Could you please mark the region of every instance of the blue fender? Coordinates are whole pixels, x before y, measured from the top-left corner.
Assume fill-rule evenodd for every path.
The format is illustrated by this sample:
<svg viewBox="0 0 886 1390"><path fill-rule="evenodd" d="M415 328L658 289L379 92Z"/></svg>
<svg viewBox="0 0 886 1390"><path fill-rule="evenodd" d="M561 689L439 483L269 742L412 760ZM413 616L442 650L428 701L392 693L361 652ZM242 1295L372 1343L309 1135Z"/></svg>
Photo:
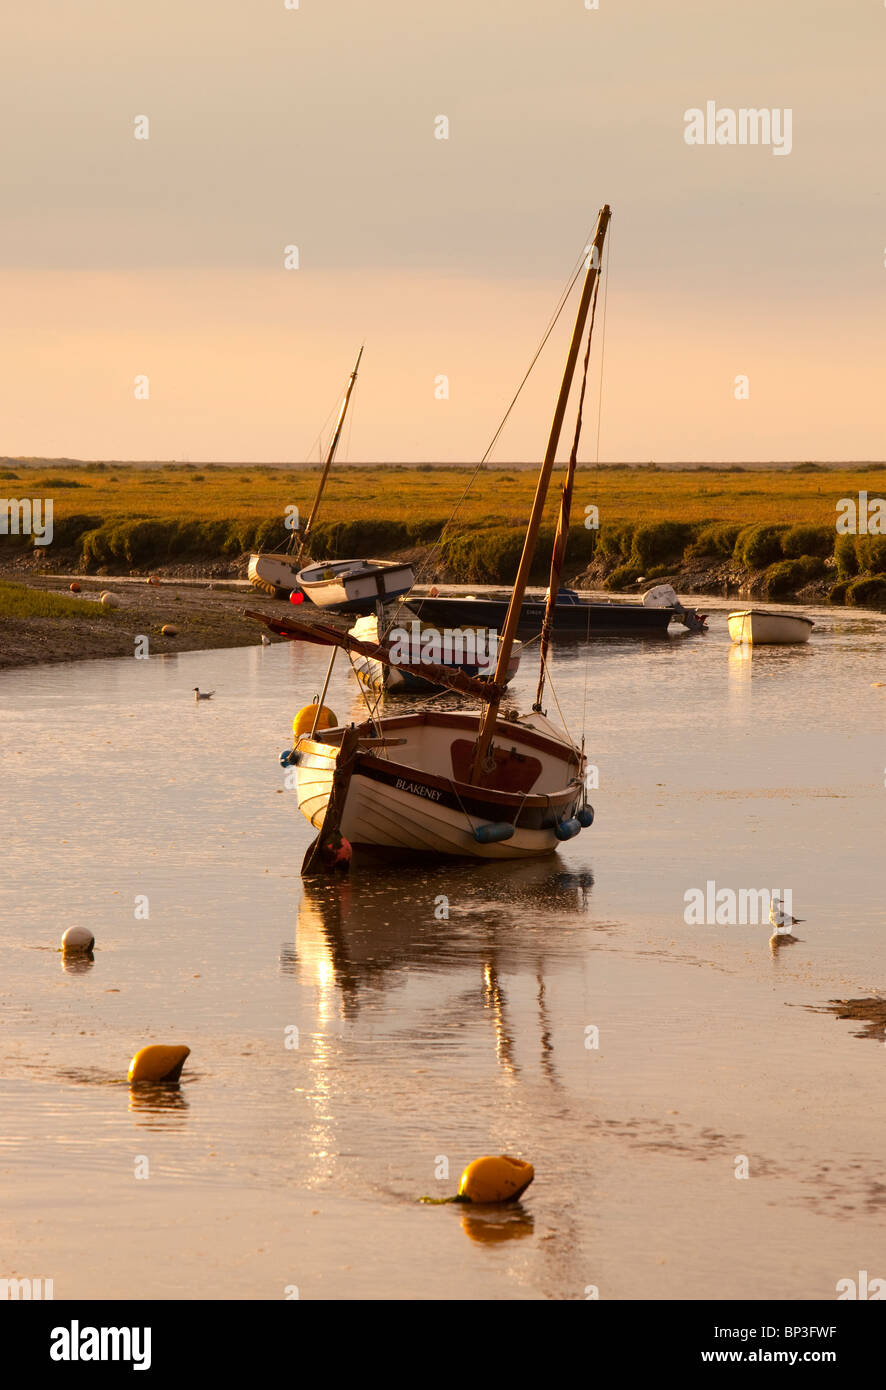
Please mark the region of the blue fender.
<svg viewBox="0 0 886 1390"><path fill-rule="evenodd" d="M481 844L486 844L498 842L510 839L514 834L515 826L509 823L489 823L475 827L473 832L475 841Z"/></svg>
<svg viewBox="0 0 886 1390"><path fill-rule="evenodd" d="M578 819L573 817L555 824L555 832L559 840L564 841L572 838L579 833L582 827Z"/></svg>

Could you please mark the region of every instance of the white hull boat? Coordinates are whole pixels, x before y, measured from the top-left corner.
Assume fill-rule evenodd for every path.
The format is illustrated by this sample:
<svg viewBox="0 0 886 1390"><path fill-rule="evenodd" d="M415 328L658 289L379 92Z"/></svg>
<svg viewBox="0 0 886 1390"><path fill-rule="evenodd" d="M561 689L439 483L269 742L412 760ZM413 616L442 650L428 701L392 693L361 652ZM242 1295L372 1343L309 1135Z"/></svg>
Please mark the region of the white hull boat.
<svg viewBox="0 0 886 1390"><path fill-rule="evenodd" d="M761 610L741 610L728 614L728 628L732 642L755 644L799 644L807 642L814 626L813 620L799 614Z"/></svg>
<svg viewBox="0 0 886 1390"><path fill-rule="evenodd" d="M304 857L302 875L346 871L354 846L491 860L516 859L548 854L593 823L594 814L587 802L585 747L548 720L541 704L548 675L547 658L569 527L569 513L588 370L600 261L611 212L605 204L599 215L556 406L505 621L497 640L495 668L490 680L468 675L455 664L428 662L424 653L403 657L387 633L383 641L366 642L325 625L248 613L284 637L327 645L402 669L478 699L482 709L462 713L426 706L414 714L376 716L347 727L321 728L335 649L308 733L303 721L311 706L296 715L296 744L281 755L281 765L294 769L299 809L319 833ZM560 505L539 654L539 681L531 713L502 715L500 709L565 414L581 345L589 323L574 437ZM315 601L310 570L299 575L300 583Z"/></svg>
<svg viewBox="0 0 886 1390"><path fill-rule="evenodd" d="M538 712L515 721L498 720L495 766L482 787L470 782L470 763L477 732L477 714L427 710L383 720L384 739L373 739L377 725L366 724L357 750L339 829L350 845L485 859L509 859L549 853L592 821L590 808L583 809L584 758L565 735ZM331 795L338 751L346 729L335 728L299 738L294 749L281 756L282 765L295 767L299 809L317 830L322 830Z"/></svg>
<svg viewBox="0 0 886 1390"><path fill-rule="evenodd" d="M256 589L272 597L288 599L290 594L298 587L297 576L297 568L293 556L284 552L278 553L254 553L250 557L247 573L249 580Z"/></svg>
<svg viewBox="0 0 886 1390"><path fill-rule="evenodd" d="M324 609L350 613L364 613L374 611L377 601L385 602L409 591L414 583L414 572L411 565L393 561L373 560L341 560L320 562L299 570L293 588L299 588L311 602Z"/></svg>
<svg viewBox="0 0 886 1390"><path fill-rule="evenodd" d="M498 641L497 636L492 630L481 628L443 629L441 633L431 625L412 618L406 627L390 627L388 636L399 630L409 635L407 650L411 653L415 646L427 645L429 661L441 661L449 668L479 679L491 679L495 671ZM366 689L402 694L431 693L442 689L435 681L401 665L385 663L372 657L356 654L350 659L357 678ZM366 642L377 643L379 639L379 622L375 614L358 618L348 634ZM523 644L515 639L508 665L505 683L512 681L519 667ZM421 659L420 651L414 653L418 665ZM442 651L430 644L435 638Z"/></svg>

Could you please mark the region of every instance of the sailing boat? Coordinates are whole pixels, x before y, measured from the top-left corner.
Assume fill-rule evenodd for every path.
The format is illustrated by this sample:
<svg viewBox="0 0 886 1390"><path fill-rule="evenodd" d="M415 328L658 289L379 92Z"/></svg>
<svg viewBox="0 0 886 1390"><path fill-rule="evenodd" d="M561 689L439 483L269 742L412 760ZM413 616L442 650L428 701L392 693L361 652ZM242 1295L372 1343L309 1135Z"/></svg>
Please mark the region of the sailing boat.
<svg viewBox="0 0 886 1390"><path fill-rule="evenodd" d="M586 799L584 751L539 708L545 673L544 654L535 706L528 714L500 711L519 616L529 577L568 398L591 303L595 294L611 208L605 204L599 215L564 372L506 620L499 638L494 678L485 683L450 668L415 668L440 684L472 694L484 704L480 711L464 712L426 707L419 712L368 720L360 725L322 729L298 737L294 748L281 755L281 764L295 769L299 809L319 832L303 863L302 874L342 867L350 858L350 846L421 851L426 854L491 859L513 859L549 853L593 822L593 812ZM253 612L249 614L282 636L330 645L390 663L393 655L385 642L374 646L332 629ZM551 619L560 575L557 569L547 597ZM555 564L562 564L562 546L554 545ZM586 380L591 334L583 369ZM580 414L573 451L577 449Z"/></svg>
<svg viewBox="0 0 886 1390"><path fill-rule="evenodd" d="M393 598L408 591L414 583L414 573L411 565L381 560L326 560L301 568L302 557L307 557L307 546L341 436L363 353L362 345L342 401L309 518L303 531L293 530L284 551L271 553L258 552L251 555L247 572L253 586L272 597L288 599L293 591L298 591L318 606L345 612L371 612L378 599Z"/></svg>

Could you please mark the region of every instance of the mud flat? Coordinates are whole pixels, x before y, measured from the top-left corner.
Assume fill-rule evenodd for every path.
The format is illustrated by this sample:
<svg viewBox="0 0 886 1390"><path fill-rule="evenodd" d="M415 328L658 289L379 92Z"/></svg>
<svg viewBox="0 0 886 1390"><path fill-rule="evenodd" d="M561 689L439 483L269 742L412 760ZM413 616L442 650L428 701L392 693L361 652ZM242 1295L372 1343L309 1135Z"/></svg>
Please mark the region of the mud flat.
<svg viewBox="0 0 886 1390"><path fill-rule="evenodd" d="M133 655L138 637L148 637L151 654L258 645L261 635L256 623L243 615L246 606L262 605L252 586L232 583L223 586L211 581L162 581L155 586L140 580L78 578L81 593L75 597L82 617L66 603L58 616L6 616L9 607L2 601L9 592L0 582L0 670L36 664ZM71 600L68 577L29 579L27 591L54 594ZM120 607L104 611L98 603L102 590L110 590L119 597ZM163 635L161 630L166 624L177 628L177 635Z"/></svg>

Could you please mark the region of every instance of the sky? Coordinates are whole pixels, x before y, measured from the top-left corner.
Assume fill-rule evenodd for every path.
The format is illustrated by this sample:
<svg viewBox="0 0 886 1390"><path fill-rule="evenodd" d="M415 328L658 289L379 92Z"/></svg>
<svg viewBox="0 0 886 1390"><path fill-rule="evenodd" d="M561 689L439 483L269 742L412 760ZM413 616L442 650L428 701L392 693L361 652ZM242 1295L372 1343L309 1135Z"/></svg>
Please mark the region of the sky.
<svg viewBox="0 0 886 1390"><path fill-rule="evenodd" d="M474 461L485 451L605 201L613 211L582 458L615 462L883 459L886 86L886 5L877 1L657 0L537 0L298 0L155 0L151 3L33 0L6 15L0 63L0 297L0 455L298 463L310 457L362 342L367 344L347 435L347 457L369 461ZM494 452L498 461L539 459L546 441L576 301L572 299ZM687 110L790 110L790 153L778 154L772 144L687 144ZM285 268L286 248L296 246L299 268Z"/></svg>

